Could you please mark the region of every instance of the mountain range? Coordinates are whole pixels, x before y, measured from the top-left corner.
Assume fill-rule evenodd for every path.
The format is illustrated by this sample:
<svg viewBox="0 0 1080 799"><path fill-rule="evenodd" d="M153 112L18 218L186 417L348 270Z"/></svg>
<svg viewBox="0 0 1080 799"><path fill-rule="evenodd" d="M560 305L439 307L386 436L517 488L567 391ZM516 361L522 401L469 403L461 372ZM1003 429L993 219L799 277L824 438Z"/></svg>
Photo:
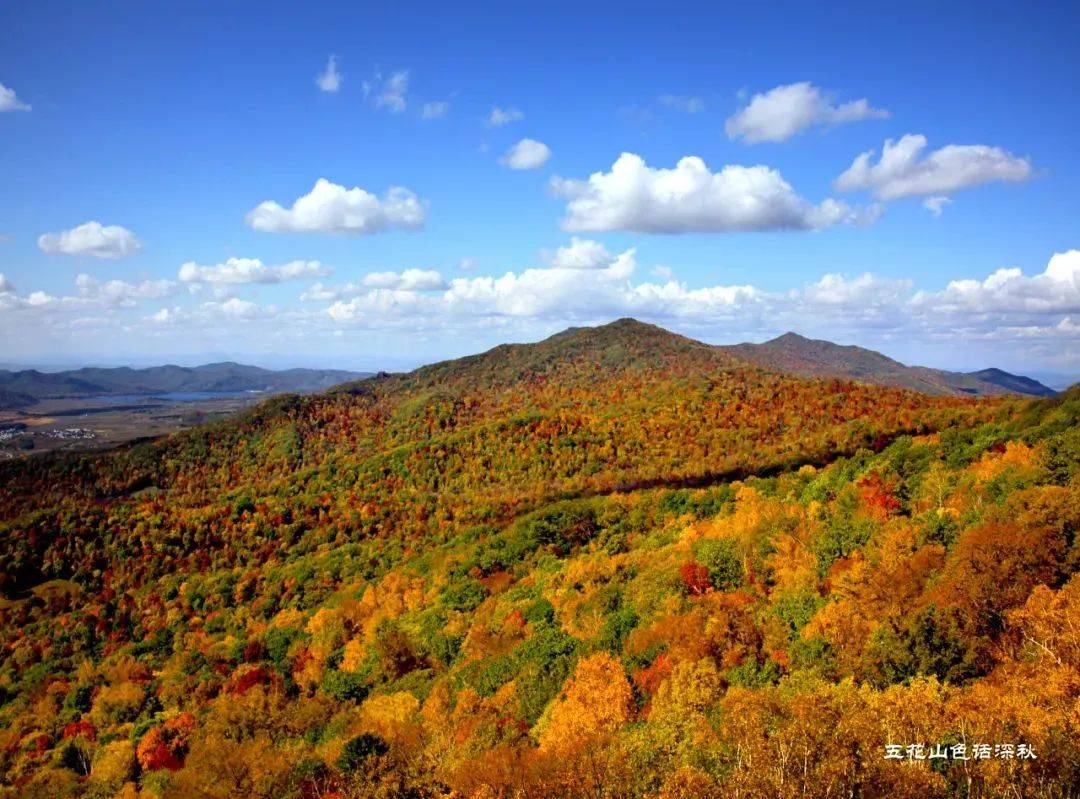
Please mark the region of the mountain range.
<svg viewBox="0 0 1080 799"><path fill-rule="evenodd" d="M169 365L147 368L86 368L56 372L0 370L0 409L27 407L42 399L79 398L116 395L185 392L225 392L308 393L371 376L367 373L338 370L297 368L284 370L270 370L228 361L193 367ZM834 378L914 390L931 395L974 396L999 396L1004 395L1051 396L1056 392L1036 380L992 368L966 373L905 365L875 351L856 346L841 346L828 341L811 339L790 332L760 344L716 345L716 350L769 370L810 378ZM628 318L612 324L641 332L652 327ZM492 351L496 353L513 353L515 345L505 345ZM459 363L472 363L476 359L464 358Z"/></svg>
<svg viewBox="0 0 1080 799"><path fill-rule="evenodd" d="M43 372L33 369L17 371L0 370L0 408L26 407L40 400L47 399L186 392L228 392L305 393L322 390L343 382L363 378L369 374L340 370L296 368L284 370L272 370L230 362L221 362L192 367L184 367L173 365L136 369L128 367L108 368L89 367L59 372Z"/></svg>
<svg viewBox="0 0 1080 799"><path fill-rule="evenodd" d="M1053 396L1054 390L1031 378L1011 374L995 367L972 372L954 372L919 366L907 366L878 352L856 346L843 346L824 340L808 339L791 331L772 340L759 344L746 343L723 348L737 357L766 368L805 377L837 378L909 389L934 395L996 396L1010 394L1033 396Z"/></svg>

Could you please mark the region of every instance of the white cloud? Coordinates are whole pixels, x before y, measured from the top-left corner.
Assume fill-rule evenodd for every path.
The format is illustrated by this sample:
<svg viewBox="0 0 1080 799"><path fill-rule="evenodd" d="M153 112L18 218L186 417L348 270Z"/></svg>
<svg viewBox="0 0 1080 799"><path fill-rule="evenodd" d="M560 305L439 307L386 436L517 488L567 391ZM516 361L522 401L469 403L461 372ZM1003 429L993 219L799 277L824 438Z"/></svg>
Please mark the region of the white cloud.
<svg viewBox="0 0 1080 799"><path fill-rule="evenodd" d="M554 254L549 260L552 268L571 269L600 269L610 267L616 259L601 243L572 236L570 245L558 248Z"/></svg>
<svg viewBox="0 0 1080 799"><path fill-rule="evenodd" d="M924 208L928 211L936 218L941 216L945 205L952 202L951 198L943 195L927 197L922 203Z"/></svg>
<svg viewBox="0 0 1080 799"><path fill-rule="evenodd" d="M373 79L363 82L362 89L364 96L372 101L376 108L383 108L394 114L402 113L407 107L406 95L408 90L409 76L409 70L401 70L393 73L385 79L378 72Z"/></svg>
<svg viewBox="0 0 1080 799"><path fill-rule="evenodd" d="M936 292L919 291L912 299L912 308L938 314L953 314L975 320L986 315L1019 316L1031 317L1058 314L1080 314L1080 250L1075 249L1053 255L1042 273L1031 277L1025 276L1019 268L1000 268L982 280L972 279L950 281L944 290Z"/></svg>
<svg viewBox="0 0 1080 799"><path fill-rule="evenodd" d="M21 101L13 90L0 83L0 113L4 112L21 111L31 111L31 106Z"/></svg>
<svg viewBox="0 0 1080 799"><path fill-rule="evenodd" d="M885 278L867 272L851 280L842 274L829 273L793 295L803 304L818 309L826 307L853 311L858 313L877 312L887 309L895 309L902 305L910 294L912 286L911 281Z"/></svg>
<svg viewBox="0 0 1080 799"><path fill-rule="evenodd" d="M177 306L162 308L143 319L155 326L178 328L183 327L205 332L208 326L263 320L271 320L279 316L280 312L275 306L262 306L252 301L232 297L221 301L205 302L193 309L187 309Z"/></svg>
<svg viewBox="0 0 1080 799"><path fill-rule="evenodd" d="M439 272L432 270L425 270L410 268L400 273L389 271L371 273L362 278L362 283L365 287L388 289L403 291L435 291L447 289L447 284Z"/></svg>
<svg viewBox="0 0 1080 799"><path fill-rule="evenodd" d="M672 279L674 275L673 271L670 267L663 265L656 265L650 270L650 274L655 277L662 279L666 281Z"/></svg>
<svg viewBox="0 0 1080 799"><path fill-rule="evenodd" d="M782 142L812 127L829 127L862 120L888 118L889 111L872 108L865 98L838 105L833 96L806 81L777 87L767 92L754 95L748 104L726 121L725 131L730 139L741 139L747 143Z"/></svg>
<svg viewBox="0 0 1080 799"><path fill-rule="evenodd" d="M177 322L183 317L183 313L180 308L175 306L172 308L161 308L149 318L154 322L160 324L171 324Z"/></svg>
<svg viewBox="0 0 1080 799"><path fill-rule="evenodd" d="M477 259L470 257L461 258L458 264L458 268L463 271L472 271L476 269L478 265Z"/></svg>
<svg viewBox="0 0 1080 799"><path fill-rule="evenodd" d="M96 221L90 221L69 230L41 235L38 239L38 245L41 250L48 253L59 253L76 256L83 255L106 259L114 259L124 257L135 253L142 249L142 244L132 232L123 227L114 225L104 226Z"/></svg>
<svg viewBox="0 0 1080 799"><path fill-rule="evenodd" d="M549 333L571 324L595 324L628 314L710 341L762 340L790 328L811 336L875 347L908 362L952 363L970 368L991 364L1021 372L1038 364L1047 369L1080 375L1080 249L1055 254L1038 274L1026 275L1018 268L999 269L982 278L950 282L941 289L917 288L910 280L871 273L829 274L785 291L715 281L695 287L673 279L669 270L654 266L651 277L637 278L637 254L632 248L616 254L587 239L575 239L546 256L547 267L446 279L431 271L411 270L370 275L366 281L334 286L315 283L302 297L313 306L281 310L215 291L231 284L213 284L198 297L187 297L159 310L136 314L130 310L178 289L171 281L100 282L82 275L68 297L37 290L21 297L9 281L0 281L0 339L15 341L65 341L83 346L104 346L158 336L162 342L193 341L206 346L226 338L243 352L331 346L338 338L354 345L372 344L371 332L388 337L380 340L417 359L416 341L443 342L447 349L422 352L431 357ZM380 345L369 351L385 355Z"/></svg>
<svg viewBox="0 0 1080 799"><path fill-rule="evenodd" d="M358 293L363 290L362 286L351 282L340 286L328 286L318 282L313 284L300 295L300 300L304 302L332 301L342 297Z"/></svg>
<svg viewBox="0 0 1080 799"><path fill-rule="evenodd" d="M843 222L851 223L872 221L873 214L855 211L843 203L829 198L816 206L798 195L777 171L764 166L749 167L730 165L713 174L701 158L694 156L683 157L673 169L650 168L639 155L623 153L608 172L595 172L587 180L553 179L551 185L556 194L568 198L567 214L563 222L564 229L575 231L607 231L620 230L648 233L720 232L780 230L818 230Z"/></svg>
<svg viewBox="0 0 1080 799"><path fill-rule="evenodd" d="M348 189L321 177L309 193L297 199L289 210L273 201L264 201L246 215L246 221L253 228L268 232L291 233L320 233L366 235L382 232L392 228L417 229L423 227L426 214L422 203L412 191L403 187L392 187L380 198L359 187Z"/></svg>
<svg viewBox="0 0 1080 799"><path fill-rule="evenodd" d="M274 315L275 311L274 307L263 308L254 302L237 298L231 298L221 303L205 303L203 307L209 311L221 313L229 316L247 319Z"/></svg>
<svg viewBox="0 0 1080 799"><path fill-rule="evenodd" d="M450 106L450 102L446 101L431 101L423 104L421 111L421 117L426 120L436 119L444 117L448 113Z"/></svg>
<svg viewBox="0 0 1080 799"><path fill-rule="evenodd" d="M544 165L550 159L551 151L544 143L531 139L525 138L513 145L503 156L500 162L514 170L529 170L536 169Z"/></svg>
<svg viewBox="0 0 1080 799"><path fill-rule="evenodd" d="M334 302L326 311L330 318L339 323L370 325L388 324L395 320L413 320L422 325L427 322L442 325L454 320L479 320L492 318L581 320L610 318L629 314L668 318L695 317L719 318L761 302L766 295L751 286L715 286L695 290L671 281L665 284L633 284L629 281L636 268L635 251L631 249L609 259L609 266L596 268L571 268L553 264L551 268L530 268L519 273L507 272L500 277L486 276L453 279L444 291L429 294L380 287L347 301Z"/></svg>
<svg viewBox="0 0 1080 799"><path fill-rule="evenodd" d="M671 279L667 269L653 270L660 281L635 282L636 258L632 249L613 257L578 240L568 246L582 258L552 257L550 268L532 268L496 276L457 278L444 290L423 293L384 287L360 291L349 301L338 297L324 312L332 323L372 329L443 330L521 329L523 325L548 324L553 326L602 321L629 315L711 335L727 341L766 338L789 328L833 340L853 340L863 343L907 341L918 352L920 343L997 341L1016 342L1022 354L1025 340L1045 341L1044 358L1072 368L1080 367L1080 357L1054 354L1054 343L1080 338L1080 250L1054 255L1043 274L1027 279L1017 270L1001 270L985 280L950 286L940 292L917 291L910 280L866 273L852 276L831 273L801 287L784 292L766 291L752 285L708 285L695 288ZM570 267L585 262L597 268Z"/></svg>
<svg viewBox="0 0 1080 799"><path fill-rule="evenodd" d="M281 280L290 280L326 276L330 274L332 270L317 260L293 260L275 268L276 273L280 276Z"/></svg>
<svg viewBox="0 0 1080 799"><path fill-rule="evenodd" d="M40 290L32 292L24 298L19 297L14 286L0 275L0 311L19 310L56 314L93 308L101 308L113 312L136 307L145 301L165 298L179 292L179 287L175 282L167 280L142 280L134 283L121 280L100 281L88 274L82 273L76 277L74 295L57 296Z"/></svg>
<svg viewBox="0 0 1080 799"><path fill-rule="evenodd" d="M52 295L40 290L31 293L27 298L26 302L29 306L34 307L49 306L58 303L60 300Z"/></svg>
<svg viewBox="0 0 1080 799"><path fill-rule="evenodd" d="M511 107L505 109L496 105L491 108L488 118L488 124L496 127L503 126L510 123L522 120L525 116L519 109Z"/></svg>
<svg viewBox="0 0 1080 799"><path fill-rule="evenodd" d="M1031 164L1026 158L1019 158L1000 148L983 145L948 145L923 156L928 141L924 136L908 134L895 143L891 139L885 142L881 158L877 164L872 164L873 149L858 156L847 170L834 181L833 186L838 191L868 190L879 200L888 201L918 195L946 196L956 191L992 182L1023 182L1031 177Z"/></svg>
<svg viewBox="0 0 1080 799"><path fill-rule="evenodd" d="M330 55L324 70L316 76L315 81L316 85L322 92L331 93L335 93L339 91L343 78L337 67L337 56Z"/></svg>
<svg viewBox="0 0 1080 799"><path fill-rule="evenodd" d="M327 276L331 270L318 261L296 260L277 266L267 266L260 259L244 258L229 258L223 263L206 267L193 262L186 262L179 268L179 280L186 283L238 284L264 284L277 283L288 280Z"/></svg>
<svg viewBox="0 0 1080 799"><path fill-rule="evenodd" d="M661 105L689 114L695 114L704 110L704 102L700 97L669 94L663 94L658 99Z"/></svg>
<svg viewBox="0 0 1080 799"><path fill-rule="evenodd" d="M167 280L144 280L137 283L131 283L121 280L111 280L103 283L84 273L78 275L76 281L76 294L79 298L108 307L132 307L142 300L160 299L175 294L179 288L175 282Z"/></svg>

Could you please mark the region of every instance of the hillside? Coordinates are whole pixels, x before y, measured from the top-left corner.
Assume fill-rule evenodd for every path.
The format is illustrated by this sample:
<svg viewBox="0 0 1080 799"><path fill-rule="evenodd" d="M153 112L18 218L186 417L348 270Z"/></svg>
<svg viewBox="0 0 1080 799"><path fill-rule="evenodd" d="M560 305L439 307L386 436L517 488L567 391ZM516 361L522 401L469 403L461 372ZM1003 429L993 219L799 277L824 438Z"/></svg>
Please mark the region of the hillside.
<svg viewBox="0 0 1080 799"><path fill-rule="evenodd" d="M190 392L227 392L256 391L273 393L318 391L365 375L339 370L293 369L276 371L227 362L192 367L166 366L137 369L128 367L108 368L87 368L58 372L41 372L37 370L0 371L0 408L24 407L42 399L95 397L115 395Z"/></svg>
<svg viewBox="0 0 1080 799"><path fill-rule="evenodd" d="M935 395L998 396L1011 393L1032 396L1053 396L1053 390L1030 378L1013 375L995 368L968 373L953 372L917 366L907 366L875 351L856 346L841 346L828 341L811 339L790 332L761 344L740 344L721 348L735 356L760 366L806 377L831 377L909 389Z"/></svg>
<svg viewBox="0 0 1080 799"><path fill-rule="evenodd" d="M1080 610L1080 544L1080 397L969 399L836 380L800 379L748 365L732 353L628 319L418 369L349 383L320 395L279 397L231 419L109 452L39 458L0 465L0 797L471 797L617 797L974 796L1058 796L1055 786L1080 786L1075 703L1080 696L1080 647L1070 621ZM885 743L1025 742L1039 757L1006 770L996 760L972 773L884 760Z"/></svg>

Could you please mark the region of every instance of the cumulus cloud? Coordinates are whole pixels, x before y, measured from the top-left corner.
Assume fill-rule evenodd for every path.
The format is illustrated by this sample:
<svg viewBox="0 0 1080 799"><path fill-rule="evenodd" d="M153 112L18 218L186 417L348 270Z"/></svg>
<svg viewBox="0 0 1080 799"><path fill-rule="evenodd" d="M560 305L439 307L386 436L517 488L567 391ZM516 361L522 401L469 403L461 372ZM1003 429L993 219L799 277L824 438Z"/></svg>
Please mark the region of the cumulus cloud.
<svg viewBox="0 0 1080 799"><path fill-rule="evenodd" d="M134 307L139 301L161 299L175 294L179 288L175 282L167 280L144 280L137 283L132 283L121 280L114 280L100 282L86 273L77 275L76 284L76 294L79 298L108 307Z"/></svg>
<svg viewBox="0 0 1080 799"><path fill-rule="evenodd" d="M634 284L630 280L637 266L633 248L614 257L607 255L608 265L583 268L554 263L548 268L533 268L497 275L453 279L444 291L426 294L382 288L378 288L345 301L336 301L327 310L327 315L337 323L367 325L392 324L394 319L431 320L443 325L451 320L516 319L556 319L569 322L635 315L653 318L722 319L757 306L763 308L767 295L752 286L713 286L694 290L676 282ZM580 252L589 248L578 246Z"/></svg>
<svg viewBox="0 0 1080 799"><path fill-rule="evenodd" d="M754 95L749 103L726 121L725 131L730 139L740 139L749 144L765 142L782 142L812 127L830 127L860 120L889 118L889 111L872 108L865 98L837 105L833 95L825 92L807 81L777 87L767 92Z"/></svg>
<svg viewBox="0 0 1080 799"><path fill-rule="evenodd" d="M714 174L700 157L684 157L671 169L649 167L641 157L632 153L623 153L608 172L596 172L586 180L554 178L551 185L555 193L568 199L564 228L573 231L608 231L621 230L645 233L721 232L782 230L819 230L843 222L851 223L872 221L873 214L855 211L844 203L829 198L816 206L798 195L776 170L763 166L747 167L729 164Z"/></svg>
<svg viewBox="0 0 1080 799"><path fill-rule="evenodd" d="M505 109L495 104L492 108L487 119L489 125L498 127L518 121L524 118L524 114L519 109L511 107Z"/></svg>
<svg viewBox="0 0 1080 799"><path fill-rule="evenodd" d="M228 316L249 319L264 316L273 316L277 311L271 306L264 308L254 302L233 297L218 303L211 302L203 304L203 308L209 311L223 314Z"/></svg>
<svg viewBox="0 0 1080 799"><path fill-rule="evenodd" d="M946 196L960 190L994 182L1023 182L1031 177L1031 166L1028 159L1017 157L1000 148L983 145L948 145L924 155L927 139L921 135L907 134L897 142L886 140L878 164L872 163L873 150L860 154L848 169L833 182L836 191L869 190L878 200L887 201L918 195Z"/></svg>
<svg viewBox="0 0 1080 799"><path fill-rule="evenodd" d="M986 315L1019 316L1031 317L1058 314L1080 314L1080 250L1075 249L1053 255L1042 273L1028 277L1018 268L1000 268L982 280L970 279L950 281L944 290L936 292L919 291L912 299L912 308L926 312L965 315L973 318Z"/></svg>
<svg viewBox="0 0 1080 799"><path fill-rule="evenodd" d="M506 152L501 160L502 163L512 169L519 170L529 170L536 169L544 165L550 159L551 151L546 144L532 139L526 138L516 143Z"/></svg>
<svg viewBox="0 0 1080 799"><path fill-rule="evenodd" d="M0 274L0 310L8 311L13 310L34 311L52 314L84 310L90 308L100 308L112 312L136 307L146 301L161 299L176 294L180 288L175 282L167 280L143 280L136 282L118 280L100 281L88 274L80 273L75 280L75 290L73 294L57 296L44 291L36 290L24 297L19 296L14 285Z"/></svg>
<svg viewBox="0 0 1080 799"><path fill-rule="evenodd" d="M1035 363L1066 373L1080 370L1080 249L1057 253L1035 275L1014 267L999 269L980 279L953 281L941 288L915 286L910 280L866 272L850 275L831 273L785 291L718 280L695 286L673 279L670 270L654 266L650 277L638 278L637 253L632 248L616 254L588 239L576 238L543 256L547 266L446 280L430 269L379 273L340 286L314 284L302 296L310 305L284 310L216 292L210 302L189 298L134 318L130 309L175 291L169 281L99 282L82 275L68 297L37 290L20 296L10 282L0 279L0 336L16 339L64 336L83 342L100 333L131 339L135 334L211 342L230 335L250 346L295 346L298 340L319 347L357 330L407 338L421 333L443 341L466 341L475 349L517 337L540 336L571 324L594 324L630 314L710 341L762 340L790 328L812 336L876 347L905 361L943 363L962 350L966 369L991 364L1022 371Z"/></svg>
<svg viewBox="0 0 1080 799"><path fill-rule="evenodd" d="M179 306L164 307L143 319L155 326L176 328L183 327L204 330L210 325L251 322L259 320L272 320L280 315L279 309L274 306L262 306L253 301L232 297L223 300L205 302L194 308L183 308Z"/></svg>
<svg viewBox="0 0 1080 799"><path fill-rule="evenodd" d="M302 302L317 302L330 301L362 291L362 286L351 282L340 286L329 286L317 281L299 295Z"/></svg>
<svg viewBox="0 0 1080 799"><path fill-rule="evenodd" d="M403 187L390 187L381 199L359 187L348 189L321 177L309 193L298 198L288 210L272 200L264 201L247 214L246 221L252 227L261 231L284 233L317 233L367 235L381 232L394 228L417 229L423 227L426 215L424 205L412 191Z"/></svg>
<svg viewBox="0 0 1080 799"><path fill-rule="evenodd" d="M700 97L683 95L664 94L659 96L658 101L663 106L689 114L695 114L704 110L704 102Z"/></svg>
<svg viewBox="0 0 1080 799"><path fill-rule="evenodd" d="M775 301L773 312L780 318L788 320L786 327L805 327L809 325L868 331L901 328L910 321L906 307L913 285L909 280L888 278L867 272L854 277L831 272L798 290L791 291L783 301Z"/></svg>
<svg viewBox="0 0 1080 799"><path fill-rule="evenodd" d="M90 221L74 228L56 233L45 233L38 238L38 247L45 252L78 256L83 255L105 259L115 259L131 255L142 249L142 244L132 232L123 227L114 225L104 226L96 221Z"/></svg>
<svg viewBox="0 0 1080 799"><path fill-rule="evenodd" d="M31 111L30 105L21 101L17 96L14 90L0 84L0 113L18 111Z"/></svg>
<svg viewBox="0 0 1080 799"><path fill-rule="evenodd" d="M337 67L337 55L330 55L323 71L316 76L315 81L316 85L322 92L331 93L335 93L339 91L343 78Z"/></svg>
<svg viewBox="0 0 1080 799"><path fill-rule="evenodd" d="M964 342L974 347L980 342L1012 342L1021 354L1030 341L1047 360L1069 368L1080 368L1080 357L1060 355L1054 348L1080 337L1080 250L1055 255L1042 274L1027 278L1018 270L1002 270L981 281L956 281L940 291L918 291L911 280L867 273L852 276L832 273L789 291L768 291L752 285L720 283L696 287L671 279L669 270L652 270L657 280L635 281L636 255L632 249L615 256L587 241L577 240L548 258L549 268L533 268L497 275L456 278L440 291L419 292L386 287L359 287L350 300L338 295L324 311L325 318L333 324L367 329L456 330L519 329L524 325L593 323L629 315L726 340L762 339L789 328L835 340L854 340L866 345L876 342ZM984 351L993 363L994 344Z"/></svg>
<svg viewBox="0 0 1080 799"><path fill-rule="evenodd" d="M362 284L367 287L398 290L403 291L436 291L446 289L447 283L439 272L432 270L424 270L413 268L399 272L387 271L370 273L362 279Z"/></svg>
<svg viewBox="0 0 1080 799"><path fill-rule="evenodd" d="M393 114L403 113L407 106L406 94L408 90L409 78L409 70L399 70L384 78L379 72L373 79L363 82L362 89L365 98L369 98L376 108L386 109Z"/></svg>
<svg viewBox="0 0 1080 799"><path fill-rule="evenodd" d="M450 102L446 101L434 101L424 103L421 110L421 117L426 120L438 119L443 117L448 113L450 106Z"/></svg>
<svg viewBox="0 0 1080 799"><path fill-rule="evenodd" d="M194 262L186 262L179 269L179 280L185 283L237 284L270 284L290 280L330 275L330 269L317 260L296 260L277 266L267 266L260 259L246 258L229 258L225 262L210 266L200 265Z"/></svg>
<svg viewBox="0 0 1080 799"><path fill-rule="evenodd" d="M573 269L600 269L610 267L616 259L601 243L591 240L572 237L569 245L558 248L549 260L552 268ZM633 253L629 251L623 255Z"/></svg>

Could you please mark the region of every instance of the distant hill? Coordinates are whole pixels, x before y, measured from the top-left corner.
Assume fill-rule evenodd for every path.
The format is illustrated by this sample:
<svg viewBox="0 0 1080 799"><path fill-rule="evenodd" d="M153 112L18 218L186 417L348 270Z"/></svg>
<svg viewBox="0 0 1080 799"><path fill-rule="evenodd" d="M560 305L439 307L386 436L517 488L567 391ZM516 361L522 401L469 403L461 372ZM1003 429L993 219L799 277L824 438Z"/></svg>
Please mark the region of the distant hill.
<svg viewBox="0 0 1080 799"><path fill-rule="evenodd" d="M761 344L746 343L722 348L739 358L762 367L805 377L833 377L909 389L935 395L997 396L1011 394L1034 396L1054 396L1055 391L1031 378L1014 375L995 368L968 373L954 372L925 367L905 365L875 351L856 346L842 346L823 340L810 339L791 332Z"/></svg>
<svg viewBox="0 0 1080 799"><path fill-rule="evenodd" d="M272 370L230 362L222 362L193 367L170 365L139 369L127 367L111 368L91 367L52 373L30 369L18 371L0 370L0 408L26 407L42 399L75 398L131 394L150 394L184 392L224 392L257 391L269 393L298 392L303 393L322 390L344 382L370 376L364 373L339 370L302 369Z"/></svg>

